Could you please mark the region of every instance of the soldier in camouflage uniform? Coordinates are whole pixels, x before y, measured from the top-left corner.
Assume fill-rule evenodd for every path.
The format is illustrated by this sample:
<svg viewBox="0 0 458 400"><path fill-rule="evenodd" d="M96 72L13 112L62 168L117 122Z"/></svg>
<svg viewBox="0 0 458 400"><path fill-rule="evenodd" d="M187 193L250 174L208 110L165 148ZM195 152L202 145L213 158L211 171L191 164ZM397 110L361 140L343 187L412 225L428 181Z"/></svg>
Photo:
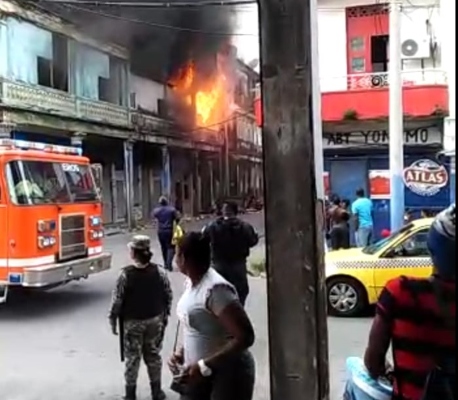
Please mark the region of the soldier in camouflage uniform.
<svg viewBox="0 0 458 400"><path fill-rule="evenodd" d="M162 360L160 354L164 333L171 310L173 296L169 280L165 271L151 262L150 237L137 234L129 244L132 259L134 263L122 269L115 288L109 318L113 333L117 335L117 322L121 320L124 327L124 341L123 346L125 358L125 368L126 400L136 400L136 387L141 357L146 364L150 381L153 400L164 400L166 396L161 387Z"/></svg>

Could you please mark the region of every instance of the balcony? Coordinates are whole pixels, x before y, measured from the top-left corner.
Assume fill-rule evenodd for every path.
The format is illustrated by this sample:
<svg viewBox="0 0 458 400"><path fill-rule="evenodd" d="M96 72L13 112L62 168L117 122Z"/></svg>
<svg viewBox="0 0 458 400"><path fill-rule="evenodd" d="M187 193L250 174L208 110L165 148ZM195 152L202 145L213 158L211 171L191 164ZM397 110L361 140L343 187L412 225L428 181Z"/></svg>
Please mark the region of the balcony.
<svg viewBox="0 0 458 400"><path fill-rule="evenodd" d="M35 111L57 116L73 118L122 127L126 127L130 126L129 112L127 108L108 103L89 99L79 98L71 94L45 87L10 81L0 78L0 104L13 108L20 109L26 111Z"/></svg>
<svg viewBox="0 0 458 400"><path fill-rule="evenodd" d="M322 116L324 122L342 121L350 111L358 120L377 119L387 117L389 113L389 77L387 73L372 73L370 74L356 74L342 77L330 78L321 78L320 82L322 93ZM448 112L448 94L446 74L440 70L423 70L404 71L402 74L403 88L403 114L413 117L425 117L437 114L439 112L444 113Z"/></svg>
<svg viewBox="0 0 458 400"><path fill-rule="evenodd" d="M200 128L192 129L182 127L173 122L148 113L140 110L133 109L130 113L131 123L132 127L137 131L145 135L156 136L156 140L160 142L162 136L162 141L165 143L173 144L175 140L180 140L180 147L187 147L192 148L196 146L205 148L205 145L214 146L222 146L223 140L220 133L213 130Z"/></svg>

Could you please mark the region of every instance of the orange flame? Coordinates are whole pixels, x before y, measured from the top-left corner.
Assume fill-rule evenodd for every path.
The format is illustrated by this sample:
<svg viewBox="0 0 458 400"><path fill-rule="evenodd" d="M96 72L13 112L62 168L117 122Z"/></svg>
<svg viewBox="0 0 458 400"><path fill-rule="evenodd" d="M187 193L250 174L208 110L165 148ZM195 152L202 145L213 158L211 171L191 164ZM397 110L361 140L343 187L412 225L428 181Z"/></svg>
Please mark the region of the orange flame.
<svg viewBox="0 0 458 400"><path fill-rule="evenodd" d="M183 67L178 72L170 81L174 90L182 99L187 105L194 105L195 109L196 121L197 126L212 129L218 129L221 124L228 117L230 108L230 103L227 80L223 72L218 70L211 76L198 79L194 62L190 61Z"/></svg>

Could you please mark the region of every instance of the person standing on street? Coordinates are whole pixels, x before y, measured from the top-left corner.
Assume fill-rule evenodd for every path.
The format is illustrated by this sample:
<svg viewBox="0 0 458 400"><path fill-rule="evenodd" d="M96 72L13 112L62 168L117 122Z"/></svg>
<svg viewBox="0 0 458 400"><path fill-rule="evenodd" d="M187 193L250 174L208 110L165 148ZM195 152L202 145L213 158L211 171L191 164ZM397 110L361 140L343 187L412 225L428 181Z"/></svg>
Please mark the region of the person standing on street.
<svg viewBox="0 0 458 400"><path fill-rule="evenodd" d="M169 367L174 376L180 375L187 390L177 390L181 395L180 400L252 400L255 380L255 362L249 349L253 345L255 338L253 326L236 293L236 289L211 267L211 250L208 238L199 232L189 232L177 244L177 266L186 277L185 289L177 305L177 314L183 330L183 339L182 346L177 346L169 362Z"/></svg>
<svg viewBox="0 0 458 400"><path fill-rule="evenodd" d="M210 241L211 245L213 268L236 288L238 294L242 304L244 306L249 293L249 288L247 274L247 259L250 253L250 249L258 244L259 238L253 227L248 223L238 218L238 208L236 204L231 202L225 202L222 208L222 216L217 219L204 228L202 232Z"/></svg>
<svg viewBox="0 0 458 400"><path fill-rule="evenodd" d="M125 358L125 379L126 391L125 400L135 400L138 375L141 357L147 366L153 400L164 400L166 396L161 387L162 361L160 353L165 330L172 306L173 294L167 275L160 267L155 264L151 263L152 253L150 249L150 237L142 235L136 235L128 245L133 264L123 268L116 284L109 316L112 332L116 335L118 334L117 323L120 322L120 332L124 337L122 345Z"/></svg>
<svg viewBox="0 0 458 400"><path fill-rule="evenodd" d="M356 239L356 243L357 247L364 247L370 244L372 239L373 233L373 205L371 200L365 196L365 193L363 189L358 189L356 192L357 199L353 202L351 211L354 216L355 224Z"/></svg>
<svg viewBox="0 0 458 400"><path fill-rule="evenodd" d="M172 243L174 228L175 224L179 222L179 212L171 205L166 197L162 196L159 200L159 204L153 211L153 217L157 220L158 224L157 231L158 229L158 238L160 245L165 269L169 271L173 271L173 264L172 266L175 251Z"/></svg>

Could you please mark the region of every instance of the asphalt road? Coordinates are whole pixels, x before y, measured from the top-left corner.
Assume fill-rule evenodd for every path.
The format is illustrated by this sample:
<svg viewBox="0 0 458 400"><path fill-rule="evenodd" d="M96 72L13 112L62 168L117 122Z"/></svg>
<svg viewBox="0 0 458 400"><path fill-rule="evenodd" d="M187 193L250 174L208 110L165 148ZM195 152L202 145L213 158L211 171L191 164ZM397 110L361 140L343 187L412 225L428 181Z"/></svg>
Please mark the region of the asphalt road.
<svg viewBox="0 0 458 400"><path fill-rule="evenodd" d="M85 281L70 284L62 288L48 292L12 296L8 304L0 309L0 400L116 400L122 398L123 385L122 366L120 362L117 338L111 335L106 319L111 297L111 292L119 270L129 262L126 247L129 235L117 235L106 239L106 248L114 253L114 264L112 270ZM331 386L331 400L341 399L344 376L344 363L347 356L360 355L364 349L370 323L370 319L329 319ZM253 350L257 363L257 383L255 400L269 400L269 384L266 291L263 278L252 278L251 283L251 293L247 307L257 333L257 340ZM172 350L176 320L172 319L164 347L164 357L168 356ZM139 382L139 400L149 399L148 381L143 368ZM183 278L177 271L170 275L177 300L183 286ZM262 232L262 216L257 215L246 217ZM164 386L168 385L171 377L164 368ZM189 224L194 228L200 227L203 222ZM156 245L155 259L160 262L159 253ZM176 400L176 396L170 392L169 400Z"/></svg>

